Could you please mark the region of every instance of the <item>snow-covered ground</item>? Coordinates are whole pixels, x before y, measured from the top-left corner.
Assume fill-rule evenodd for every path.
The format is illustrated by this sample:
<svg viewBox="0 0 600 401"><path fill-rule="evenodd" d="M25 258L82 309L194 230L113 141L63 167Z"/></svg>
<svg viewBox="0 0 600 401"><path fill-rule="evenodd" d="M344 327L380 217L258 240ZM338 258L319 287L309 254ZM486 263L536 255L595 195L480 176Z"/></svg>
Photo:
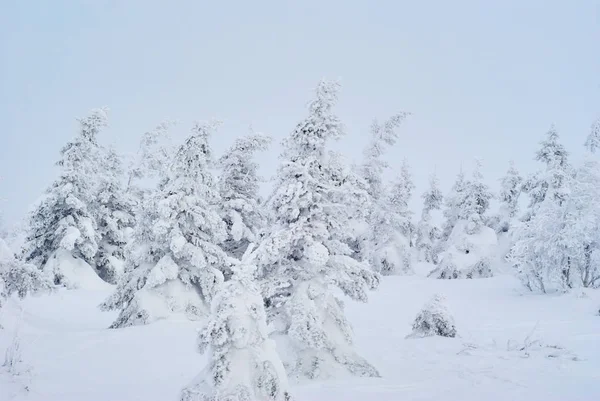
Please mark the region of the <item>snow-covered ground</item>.
<svg viewBox="0 0 600 401"><path fill-rule="evenodd" d="M321 382L297 383L292 388L295 399L300 401L363 400L393 401L404 400L477 401L488 400L600 400L600 291L590 291L561 295L534 295L525 292L515 278L507 276L475 280L437 280L414 277L386 277L367 305L348 302L348 314L355 327L357 350L380 370L383 377L379 379L348 378ZM164 320L147 326L113 330L106 328L117 315L100 311L96 306L111 292L109 288L92 290L64 290L52 295L31 297L21 302L9 300L0 317L5 330L0 330L0 359L18 329L24 361L17 367L18 375L9 375L3 366L0 376L0 400L79 401L152 401L177 400L182 387L191 381L204 366L205 358L195 352L196 331L200 324L183 320ZM444 293L450 311L454 317L460 338L404 339L411 331L412 320L433 293Z"/></svg>

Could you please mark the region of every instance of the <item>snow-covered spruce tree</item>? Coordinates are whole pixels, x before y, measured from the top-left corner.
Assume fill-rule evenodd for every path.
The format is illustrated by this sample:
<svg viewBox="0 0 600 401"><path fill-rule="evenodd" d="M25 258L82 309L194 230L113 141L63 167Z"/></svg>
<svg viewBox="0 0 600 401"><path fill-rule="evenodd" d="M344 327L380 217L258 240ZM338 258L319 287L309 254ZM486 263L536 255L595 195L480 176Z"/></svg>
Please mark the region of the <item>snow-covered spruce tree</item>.
<svg viewBox="0 0 600 401"><path fill-rule="evenodd" d="M363 186L370 199L366 213L364 229L354 250L358 260L373 263L373 258L378 249L388 244L378 240L372 228L386 223L384 210L386 209L389 198L383 182L383 173L389 166L383 157L387 149L395 144L399 135L398 128L410 113L403 112L393 116L382 124L374 120L371 126L371 139L363 152L364 158L363 164L357 169L362 181L358 183ZM373 269L378 270L380 266L372 265ZM386 231L392 231L388 224Z"/></svg>
<svg viewBox="0 0 600 401"><path fill-rule="evenodd" d="M537 159L546 164L546 171L538 176L537 186L533 188L536 194L536 198L532 197L527 217L524 222L515 232L516 241L507 257L518 269L525 286L531 290L545 292L553 290L566 290L573 286L572 271L572 265L573 261L569 253L569 248L574 246L568 225L574 224L570 219L569 195L574 184L574 177L573 172L567 160L568 154L558 142L558 135L553 125L537 154Z"/></svg>
<svg viewBox="0 0 600 401"><path fill-rule="evenodd" d="M499 195L500 209L497 218L497 223L495 227L497 233L508 232L516 219L519 212L519 198L522 191L522 182L523 180L516 168L513 161L511 161L507 173L501 180L501 189Z"/></svg>
<svg viewBox="0 0 600 401"><path fill-rule="evenodd" d="M256 152L266 150L271 140L268 136L254 134L246 137L238 138L230 149L218 160L218 164L221 169L221 175L219 181L219 188L222 201L223 217L226 223L228 236L226 241L222 246L229 255L239 259L244 253L249 243L257 243L266 224L266 214L259 195L259 188L261 180L257 173L258 165L253 159Z"/></svg>
<svg viewBox="0 0 600 401"><path fill-rule="evenodd" d="M440 241L443 245L445 243L452 232L456 223L459 219L459 215L465 201L465 194L467 183L462 167L451 190L445 200L445 208L443 213L445 220Z"/></svg>
<svg viewBox="0 0 600 401"><path fill-rule="evenodd" d="M124 278L120 281L116 291L101 307L108 310L119 309L121 313L111 327L115 328L146 323L178 313L184 313L191 319L204 315L218 287L224 280L223 274L230 274L231 260L219 245L226 239L226 226L219 213L219 197L217 185L210 171L212 164L212 154L208 141L210 134L216 129L217 123L196 123L191 134L178 149L166 179L160 186L156 199L147 199L143 205L148 209L138 220L131 246L127 253Z"/></svg>
<svg viewBox="0 0 600 401"><path fill-rule="evenodd" d="M242 256L242 262L234 265L232 278L221 286L213 301L209 320L199 335L198 346L200 353L209 353L209 362L206 368L182 393L181 401L219 401L223 400L272 401L291 401L288 386L287 377L283 364L276 351L274 341L269 339L266 314L262 297L254 276L256 268L251 259L252 246L250 243L247 253Z"/></svg>
<svg viewBox="0 0 600 401"><path fill-rule="evenodd" d="M146 195L156 190L156 185L166 179L170 164L174 158L174 150L169 133L169 129L175 125L175 122L167 120L162 122L152 130L144 133L142 136L137 153L130 158L127 184L125 190L132 206L136 210L143 202Z"/></svg>
<svg viewBox="0 0 600 401"><path fill-rule="evenodd" d="M417 316L413 324L413 332L407 338L415 338L433 336L456 337L457 332L453 318L448 311L445 298L437 293L425 306Z"/></svg>
<svg viewBox="0 0 600 401"><path fill-rule="evenodd" d="M269 319L275 328L274 336L283 348L288 374L295 377L322 378L346 371L358 376L378 376L378 371L353 351L351 327L345 316L343 304L331 286L336 287L352 299L365 302L368 290L376 288L380 278L366 266L351 257L351 250L345 241L350 230L351 218L347 205L338 200L346 194L352 194L352 189L340 183L339 158L332 161L326 150L328 142L343 135L342 124L332 110L337 99L338 84L321 80L316 90L316 98L309 104L309 115L302 121L285 141L281 164L278 170L274 191L269 203L274 219L269 232L255 252Z"/></svg>
<svg viewBox="0 0 600 401"><path fill-rule="evenodd" d="M96 179L99 165L97 135L107 124L107 116L106 109L94 109L89 116L79 120L80 130L76 138L61 149L61 158L57 164L60 168L60 176L47 190L45 195L29 216L25 255L26 261L34 264L39 268L45 268L50 258L57 258L58 262L52 263L54 283L69 286L75 286L79 284L71 281L68 273L60 269L65 265L58 260L69 257L79 259L93 266L100 238L90 205L93 201L96 191Z"/></svg>
<svg viewBox="0 0 600 401"><path fill-rule="evenodd" d="M413 239L415 228L412 219L413 213L408 206L413 193L415 186L412 180L412 176L406 159L404 159L402 164L400 173L392 187L389 196L389 202L392 211L396 213L398 217L398 226L400 234L406 238L409 242L411 247L413 246Z"/></svg>
<svg viewBox="0 0 600 401"><path fill-rule="evenodd" d="M595 154L600 148L600 117L592 124L590 132L588 136L584 145L585 147L590 153Z"/></svg>
<svg viewBox="0 0 600 401"><path fill-rule="evenodd" d="M414 225L412 221L412 212L409 208L408 203L414 188L407 164L403 163L401 172L389 191L385 193L384 198L379 199L376 206L372 210L368 221L371 226L371 251L369 262L374 269L384 275L403 274L410 274L412 270L412 259L411 254L412 238L414 231Z"/></svg>
<svg viewBox="0 0 600 401"><path fill-rule="evenodd" d="M93 203L93 210L100 238L98 249L95 259L95 267L100 277L109 283L116 284L123 270L124 251L129 231L134 224L134 218L131 204L128 200L122 184L123 176L122 160L113 148L102 149L98 188L95 201Z"/></svg>
<svg viewBox="0 0 600 401"><path fill-rule="evenodd" d="M487 185L483 183L483 177L480 171L481 163L477 160L471 181L464 182L460 191L452 203L453 209L449 211L448 216L455 220L452 230L445 242L439 249L443 250L438 256L440 261L438 267L430 273L430 276L441 279L462 278L484 278L492 276L490 257L497 246L497 237L493 229L486 226L487 220L486 215L492 196Z"/></svg>
<svg viewBox="0 0 600 401"><path fill-rule="evenodd" d="M439 188L439 182L436 176L432 175L429 181L429 189L422 194L423 204L423 208L420 221L417 226L416 247L419 253L418 260L430 263L437 263L437 256L434 251L435 244L439 239L440 233L439 229L432 220L431 212L435 210L440 210L443 202L443 195Z"/></svg>
<svg viewBox="0 0 600 401"><path fill-rule="evenodd" d="M468 235L477 233L480 228L485 225L486 219L486 213L489 208L490 202L493 196L488 187L483 181L483 176L481 172L481 161L476 159L476 164L472 176L472 180L468 182L464 194L464 202L459 210L459 219L468 221L467 230Z"/></svg>
<svg viewBox="0 0 600 401"><path fill-rule="evenodd" d="M545 165L545 169L530 176L524 183L522 189L530 196L530 202L527 210L522 219L524 221L529 221L535 214L547 195L548 189L552 186L552 192L551 197L557 202L562 203L567 196L563 190L563 181L570 179L565 175L571 173L571 169L568 160L568 153L564 147L559 141L560 138L554 125L552 125L546 134L546 138L540 143L541 147L536 153L535 159L541 162Z"/></svg>

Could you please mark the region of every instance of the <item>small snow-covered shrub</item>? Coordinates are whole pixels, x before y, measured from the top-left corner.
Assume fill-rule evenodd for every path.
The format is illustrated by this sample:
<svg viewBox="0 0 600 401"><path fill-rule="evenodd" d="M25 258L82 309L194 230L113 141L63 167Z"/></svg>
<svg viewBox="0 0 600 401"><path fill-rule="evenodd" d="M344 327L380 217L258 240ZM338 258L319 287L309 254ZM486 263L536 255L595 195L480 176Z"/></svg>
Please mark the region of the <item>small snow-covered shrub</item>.
<svg viewBox="0 0 600 401"><path fill-rule="evenodd" d="M288 390L287 376L283 364L276 351L275 342L268 337L267 318L262 296L253 276L257 266L244 263L235 267L232 279L222 285L212 303L212 312L207 324L199 336L199 350L202 354L208 350L209 362L205 370L182 392L181 401L290 401L291 397Z"/></svg>
<svg viewBox="0 0 600 401"><path fill-rule="evenodd" d="M417 316L413 324L413 331L409 338L414 338L432 336L456 337L457 333L453 317L450 314L445 305L445 298L437 293L425 306Z"/></svg>

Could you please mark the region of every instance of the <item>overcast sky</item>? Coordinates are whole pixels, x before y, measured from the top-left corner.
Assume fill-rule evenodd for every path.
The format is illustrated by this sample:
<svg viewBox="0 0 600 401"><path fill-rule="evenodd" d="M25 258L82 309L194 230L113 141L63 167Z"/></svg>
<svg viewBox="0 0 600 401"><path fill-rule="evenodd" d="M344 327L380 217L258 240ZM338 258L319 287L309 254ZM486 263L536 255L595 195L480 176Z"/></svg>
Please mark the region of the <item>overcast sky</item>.
<svg viewBox="0 0 600 401"><path fill-rule="evenodd" d="M371 120L405 110L414 114L402 128L401 139L387 157L395 168L405 156L412 167L419 194L425 189L428 175L435 169L447 191L462 163L469 170L476 156L484 160L484 175L494 187L512 158L523 172L537 168L532 155L551 123L555 123L567 148L577 155L593 120L600 116L600 2L591 0L415 1L173 1L127 0L51 1L1 0L0 5L0 147L0 206L7 222L17 222L55 177L59 148L76 134L75 117L84 116L91 107L110 106L110 126L100 141L115 144L123 151L133 151L141 134L167 117L181 122L174 136L183 136L194 120L215 117L225 122L218 137L213 138L215 150L221 151L252 124L254 130L272 134L278 143L306 113L305 106L317 81L323 77L342 79L343 89L337 111L347 126L348 135L340 146L353 158L360 157ZM270 174L277 163L277 148L261 157L263 174Z"/></svg>

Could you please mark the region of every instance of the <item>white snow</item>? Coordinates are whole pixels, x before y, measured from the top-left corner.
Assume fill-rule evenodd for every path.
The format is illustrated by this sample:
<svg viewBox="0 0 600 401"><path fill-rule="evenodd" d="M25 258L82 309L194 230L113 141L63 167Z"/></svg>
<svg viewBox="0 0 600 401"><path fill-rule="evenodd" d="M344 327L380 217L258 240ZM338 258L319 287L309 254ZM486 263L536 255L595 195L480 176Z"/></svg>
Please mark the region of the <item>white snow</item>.
<svg viewBox="0 0 600 401"><path fill-rule="evenodd" d="M48 272L53 272L55 277L61 277L61 284L69 288L76 288L92 290L108 290L113 287L102 280L97 274L91 266L81 259L73 257L69 251L61 248L54 253L42 269Z"/></svg>
<svg viewBox="0 0 600 401"><path fill-rule="evenodd" d="M354 326L356 350L378 369L382 378L357 378L311 382L293 383L291 390L295 400L322 401L338 400L351 401L377 400L382 401L415 400L466 401L520 400L541 401L594 401L600 399L600 292L592 290L578 291L564 295L536 295L526 292L516 278L505 276L476 280L434 280L417 276L399 277L385 277L379 290L373 293L368 304L347 303L347 315ZM87 288L28 298L23 301L9 299L0 316L5 329L0 331L0 362L18 327L23 357L24 374L12 377L0 366L0 400L57 401L150 401L177 400L183 387L191 381L206 363L206 358L196 352L197 329L202 325L177 316L148 325L116 329L106 329L115 318L115 313L100 312L96 306L110 294L110 288L95 289ZM432 337L421 339L404 339L422 305L436 293L443 294L454 316L459 338Z"/></svg>

